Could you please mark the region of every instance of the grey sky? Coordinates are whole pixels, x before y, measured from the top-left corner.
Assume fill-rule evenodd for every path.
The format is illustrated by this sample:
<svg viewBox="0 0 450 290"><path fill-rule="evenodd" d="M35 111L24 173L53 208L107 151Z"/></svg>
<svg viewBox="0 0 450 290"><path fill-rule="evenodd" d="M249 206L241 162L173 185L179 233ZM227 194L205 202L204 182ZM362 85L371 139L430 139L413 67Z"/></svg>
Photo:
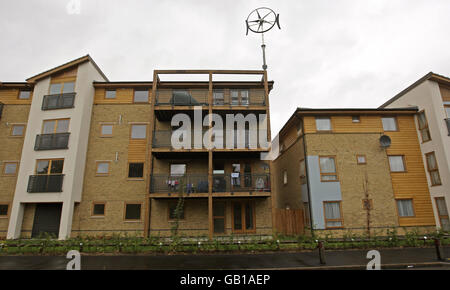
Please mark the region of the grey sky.
<svg viewBox="0 0 450 290"><path fill-rule="evenodd" d="M450 0L373 0L247 1L225 0L143 1L81 0L81 14L67 14L66 5L71 0L2 0L0 4L0 81L23 81L28 77L60 64L89 53L94 59L110 80L151 80L153 69L217 68L222 69L261 69L260 35L245 36L245 20L249 11L265 5L279 13L282 30L272 30L266 35L268 70L269 76L275 83L271 96L271 116L273 136L277 133L297 106L308 107L377 107L429 71L450 76L449 30L450 24Z"/></svg>

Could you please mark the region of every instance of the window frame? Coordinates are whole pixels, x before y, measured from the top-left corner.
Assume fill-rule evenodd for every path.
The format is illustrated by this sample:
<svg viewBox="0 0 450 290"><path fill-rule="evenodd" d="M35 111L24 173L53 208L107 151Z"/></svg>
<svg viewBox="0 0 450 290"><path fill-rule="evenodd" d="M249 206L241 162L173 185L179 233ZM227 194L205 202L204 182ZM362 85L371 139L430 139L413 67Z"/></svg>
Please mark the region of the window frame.
<svg viewBox="0 0 450 290"><path fill-rule="evenodd" d="M450 105L444 105L444 108L447 120L448 119L450 119Z"/></svg>
<svg viewBox="0 0 450 290"><path fill-rule="evenodd" d="M25 136L26 126L26 124L18 123L12 123L11 126L9 137L17 138L21 138ZM16 127L23 127L21 135L15 135L13 134L15 126Z"/></svg>
<svg viewBox="0 0 450 290"><path fill-rule="evenodd" d="M396 208L397 212L397 216L400 218L415 218L416 216L416 212L414 204L414 199L412 198L395 198ZM411 208L412 206L413 215L411 216L400 216L399 207L398 205L398 201L402 201L403 200L407 200L411 201Z"/></svg>
<svg viewBox="0 0 450 290"><path fill-rule="evenodd" d="M356 157L357 165L366 165L367 163L367 158L365 154L357 154ZM364 162L360 162L359 158L362 157L364 158Z"/></svg>
<svg viewBox="0 0 450 290"><path fill-rule="evenodd" d="M443 196L439 196L441 197L435 197L435 203L437 216L439 220L441 230L443 228L442 223L442 219L446 219L450 221L449 213L447 208L447 215L444 215L440 212L438 204L438 200L443 200L445 206L446 204L445 197Z"/></svg>
<svg viewBox="0 0 450 290"><path fill-rule="evenodd" d="M33 90L18 90L18 92L17 99L20 100L29 100L31 99L32 91ZM28 98L21 98L22 91L23 92L29 92Z"/></svg>
<svg viewBox="0 0 450 290"><path fill-rule="evenodd" d="M123 218L124 222L142 222L142 218L143 214L142 211L143 207L143 203L139 201L139 202L130 201L126 201L125 203L124 201L124 205ZM126 219L126 215L127 205L140 205L140 218L138 219Z"/></svg>
<svg viewBox="0 0 450 290"><path fill-rule="evenodd" d="M109 138L113 137L114 131L114 125L116 124L112 123L100 123L100 137L105 138ZM103 126L111 126L111 134L103 134Z"/></svg>
<svg viewBox="0 0 450 290"><path fill-rule="evenodd" d="M353 115L352 117L351 115L352 121L352 123L357 124L361 123L361 116L359 115ZM356 122L355 120L356 117Z"/></svg>
<svg viewBox="0 0 450 290"><path fill-rule="evenodd" d="M435 151L432 151L425 154L426 163L426 167L430 180L431 186L438 186L442 185L442 180L440 176L439 170L438 161L436 157ZM428 156L432 156L431 155L433 156L436 164L436 168L434 169L430 169L430 165L429 163ZM439 182L440 183L436 184L433 183L432 172L437 172L437 174L439 178Z"/></svg>
<svg viewBox="0 0 450 290"><path fill-rule="evenodd" d="M128 180L144 180L145 174L145 162L141 161L128 161L128 165L127 176ZM142 164L142 177L130 177L130 164Z"/></svg>
<svg viewBox="0 0 450 290"><path fill-rule="evenodd" d="M232 201L231 215L232 219L231 218L232 224L232 233L237 234L257 233L256 232L256 211L255 202L252 200L240 200L236 201ZM238 203L241 205L241 218L242 228L241 230L237 230L235 229L234 220L235 213L234 209L234 205ZM246 222L245 207L246 203L250 205L252 209L252 219L253 223L252 225L252 229L247 230L246 227Z"/></svg>
<svg viewBox="0 0 450 290"><path fill-rule="evenodd" d="M244 106L246 107L250 105L250 90L246 89L245 89L234 88L229 90L229 94L230 106ZM233 103L232 94L233 91L237 91L237 104ZM247 92L247 103L245 104L243 103L242 92L245 91ZM225 99L225 95L224 93L224 97Z"/></svg>
<svg viewBox="0 0 450 290"><path fill-rule="evenodd" d="M70 123L70 118L60 118L58 119L47 119L42 121L41 135L42 134L62 134L69 133ZM58 133L56 131L58 127L58 123L61 121L68 121L67 131L66 132L62 132ZM53 131L52 133L44 133L45 123L48 122L55 122L54 126Z"/></svg>
<svg viewBox="0 0 450 290"><path fill-rule="evenodd" d="M64 169L64 160L65 162L64 158L57 158L53 159L36 159L35 168L35 175L46 175L44 176L53 175L63 175ZM51 171L53 161L60 161L62 160L63 162L63 166L61 172L62 173L50 173ZM49 163L48 167L47 174L40 174L37 172L38 164L41 161L48 161Z"/></svg>
<svg viewBox="0 0 450 290"><path fill-rule="evenodd" d="M217 203L223 204L224 208L224 215L222 216L216 216L214 213L214 203L213 206L213 234L215 235L226 234L227 230L226 226L227 224L226 214L227 208L227 203L224 201L217 201L219 202L215 202L215 204L219 204ZM224 231L216 234L214 226L214 221L217 219L223 219L224 223Z"/></svg>
<svg viewBox="0 0 450 290"><path fill-rule="evenodd" d="M2 176L14 177L17 176L18 171L19 167L19 161L3 161ZM12 173L6 173L6 165L9 164L16 164L15 172L11 174Z"/></svg>
<svg viewBox="0 0 450 290"><path fill-rule="evenodd" d="M399 131L399 127L398 120L396 116L384 116L380 118L382 119L381 120L383 131L384 132L397 132ZM383 119L388 119L386 118L390 118L394 119L395 123L395 130L386 130L384 127Z"/></svg>
<svg viewBox="0 0 450 290"><path fill-rule="evenodd" d="M51 81L49 85L48 91L48 95L59 95L66 94L75 93L76 82L76 78L72 80L65 80ZM64 87L66 84L67 83L72 83L74 84L74 88L73 92L70 92L64 93ZM51 94L51 86L55 84L59 84L61 85L60 92L55 94Z"/></svg>
<svg viewBox="0 0 450 290"><path fill-rule="evenodd" d="M149 127L147 123L132 123L130 127L130 140L146 140L148 137L149 133L148 131L148 127ZM133 127L136 126L145 126L146 128L145 133L145 137L141 138L134 138L133 135Z"/></svg>
<svg viewBox="0 0 450 290"><path fill-rule="evenodd" d="M407 170L406 156L404 155L388 155L388 160L389 168L391 173L405 173L409 170ZM403 171L392 171L391 162L390 157L402 157L403 169Z"/></svg>
<svg viewBox="0 0 450 290"><path fill-rule="evenodd" d="M326 200L328 201L323 201L323 207L324 221L325 229L339 229L344 228L344 221L342 207L342 201L334 201ZM340 217L339 219L327 219L326 214L326 209L325 204L327 204L328 203L339 203ZM341 226L339 226L331 227L327 226L328 221L333 222L341 222Z"/></svg>
<svg viewBox="0 0 450 290"><path fill-rule="evenodd" d="M4 202L0 203L0 205L7 206L7 214L5 215L0 215L0 219L8 219L10 215L11 209L10 203L2 203Z"/></svg>
<svg viewBox="0 0 450 290"><path fill-rule="evenodd" d="M338 182L339 180L338 169L335 155L320 155L318 159L320 175L320 181L323 182ZM322 170L320 163L320 159L323 158L331 158L334 160L335 172L333 173L323 173ZM323 180L322 176L336 176L336 179L334 180Z"/></svg>
<svg viewBox="0 0 450 290"><path fill-rule="evenodd" d="M428 120L426 115L425 110L421 110L423 111L418 112L417 119L418 127L420 138L422 143L425 143L431 141L432 139L430 131L429 126ZM421 128L420 119L420 115L423 114L426 123L425 127ZM424 131L426 130L429 137L429 139L424 141L422 131Z"/></svg>
<svg viewBox="0 0 450 290"><path fill-rule="evenodd" d="M106 202L104 201L93 201L91 205L91 217L100 218L104 218L106 215ZM103 214L102 215L98 214L94 214L94 210L96 205L102 205L104 206L103 210Z"/></svg>
<svg viewBox="0 0 450 290"><path fill-rule="evenodd" d="M321 116L317 117L317 116L313 118L315 118L315 122L316 132L331 132L333 131L333 127L332 120L331 116ZM330 127L329 125L330 129L324 130L319 129L317 125L317 120L320 119L328 119L329 121Z"/></svg>
<svg viewBox="0 0 450 290"><path fill-rule="evenodd" d="M96 161L96 174L94 175L99 176L109 176L111 171L111 161L109 160L98 160L100 161ZM99 163L100 164L104 163L102 164L108 164L108 172L106 173L99 173L98 171L99 167Z"/></svg>
<svg viewBox="0 0 450 290"><path fill-rule="evenodd" d="M148 89L135 89L134 87L133 92L133 103L136 104L148 104L150 101L150 90ZM136 101L136 92L139 91L143 91L147 92L147 100L145 101Z"/></svg>
<svg viewBox="0 0 450 290"><path fill-rule="evenodd" d="M117 90L115 89L105 89L104 98L106 100L112 100L117 99ZM108 95L107 92L112 92L112 91L114 92L114 96L113 98L109 97L106 96Z"/></svg>

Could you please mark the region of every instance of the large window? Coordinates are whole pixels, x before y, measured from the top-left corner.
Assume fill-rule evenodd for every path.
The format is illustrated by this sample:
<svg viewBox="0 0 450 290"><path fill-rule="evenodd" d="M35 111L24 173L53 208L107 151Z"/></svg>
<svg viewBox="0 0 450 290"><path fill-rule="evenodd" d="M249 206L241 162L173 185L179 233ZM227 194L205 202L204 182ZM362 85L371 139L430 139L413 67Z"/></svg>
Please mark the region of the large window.
<svg viewBox="0 0 450 290"><path fill-rule="evenodd" d="M398 130L397 123L397 119L394 117L383 117L382 119L382 123L384 131L396 131Z"/></svg>
<svg viewBox="0 0 450 290"><path fill-rule="evenodd" d="M446 114L447 118L450 118L450 106L445 106Z"/></svg>
<svg viewBox="0 0 450 290"><path fill-rule="evenodd" d="M232 219L233 223L233 232L238 233L254 232L256 227L255 226L255 211L253 202L249 201L242 201L240 202L233 202L233 209L232 207L233 217Z"/></svg>
<svg viewBox="0 0 450 290"><path fill-rule="evenodd" d="M36 174L39 175L45 175L62 174L63 170L64 160L62 159L53 159L51 160L39 160L37 161L36 170Z"/></svg>
<svg viewBox="0 0 450 290"><path fill-rule="evenodd" d="M131 139L145 139L146 137L147 125L143 124L134 124L136 125L132 125L131 132Z"/></svg>
<svg viewBox="0 0 450 290"><path fill-rule="evenodd" d="M392 172L405 172L406 170L404 159L404 156L400 155L396 155L398 156L388 156L389 160L390 170Z"/></svg>
<svg viewBox="0 0 450 290"><path fill-rule="evenodd" d="M399 217L414 217L413 199L400 199L395 202L397 202L397 206L398 212Z"/></svg>
<svg viewBox="0 0 450 290"><path fill-rule="evenodd" d="M57 94L71 93L74 92L75 84L74 82L66 82L64 83L54 83L50 85L50 92L49 90L50 95Z"/></svg>
<svg viewBox="0 0 450 290"><path fill-rule="evenodd" d="M427 119L424 111L423 111L418 114L418 121L419 129L422 140L422 142L426 142L432 139L430 133Z"/></svg>
<svg viewBox="0 0 450 290"><path fill-rule="evenodd" d="M337 181L338 177L335 162L335 157L331 156L323 156L319 157L319 163L320 169L321 181Z"/></svg>
<svg viewBox="0 0 450 290"><path fill-rule="evenodd" d="M129 163L129 167L128 176L130 178L143 178L143 175L144 163Z"/></svg>
<svg viewBox="0 0 450 290"><path fill-rule="evenodd" d="M431 183L432 186L441 185L441 181L438 166L434 151L426 154L427 170L429 172Z"/></svg>
<svg viewBox="0 0 450 290"><path fill-rule="evenodd" d="M94 216L101 217L105 215L105 203L103 202L93 202L92 209L92 214L90 215Z"/></svg>
<svg viewBox="0 0 450 290"><path fill-rule="evenodd" d="M9 208L9 204L0 204L0 218L4 218L8 217Z"/></svg>
<svg viewBox="0 0 450 290"><path fill-rule="evenodd" d="M43 123L42 133L45 134L65 133L68 132L69 124L69 119L58 119L56 120L45 120Z"/></svg>
<svg viewBox="0 0 450 290"><path fill-rule="evenodd" d="M245 106L249 105L249 94L248 90L230 90L231 101L231 105L240 105Z"/></svg>
<svg viewBox="0 0 450 290"><path fill-rule="evenodd" d="M438 214L440 221L440 225L442 230L446 231L450 231L450 227L449 216L446 204L445 199L444 197L437 197L435 200Z"/></svg>
<svg viewBox="0 0 450 290"><path fill-rule="evenodd" d="M134 102L137 103L148 103L148 97L149 93L148 90L135 90L134 93Z"/></svg>
<svg viewBox="0 0 450 290"><path fill-rule="evenodd" d="M173 176L182 176L186 174L186 164L171 164L170 167L170 175Z"/></svg>
<svg viewBox="0 0 450 290"><path fill-rule="evenodd" d="M325 226L327 229L332 228L339 228L343 227L343 221L341 211L341 202L339 201L324 201L323 204L324 208L325 220Z"/></svg>
<svg viewBox="0 0 450 290"><path fill-rule="evenodd" d="M128 221L139 220L141 220L141 204L139 203L133 204L135 203L126 203L125 206L125 217L124 219Z"/></svg>
<svg viewBox="0 0 450 290"><path fill-rule="evenodd" d="M319 131L330 131L332 130L331 123L331 119L328 117L317 117L315 118L316 126L316 130Z"/></svg>
<svg viewBox="0 0 450 290"><path fill-rule="evenodd" d="M225 212L226 204L223 202L214 202L213 205L213 219L214 233L217 234L225 233Z"/></svg>

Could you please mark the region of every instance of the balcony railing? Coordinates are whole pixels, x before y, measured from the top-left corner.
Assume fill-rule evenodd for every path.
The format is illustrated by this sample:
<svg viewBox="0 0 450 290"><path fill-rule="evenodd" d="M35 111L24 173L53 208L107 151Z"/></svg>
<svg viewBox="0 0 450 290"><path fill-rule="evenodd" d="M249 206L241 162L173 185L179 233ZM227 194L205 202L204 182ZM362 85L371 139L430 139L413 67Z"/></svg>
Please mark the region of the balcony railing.
<svg viewBox="0 0 450 290"><path fill-rule="evenodd" d="M217 90L213 95L213 105L216 106L232 106L230 107L237 106L265 106L265 94L263 89L260 90L250 90L247 97L243 97L233 98L230 94L218 93L217 94Z"/></svg>
<svg viewBox="0 0 450 290"><path fill-rule="evenodd" d="M37 151L42 150L47 150L66 149L68 148L68 144L70 133L56 133L54 134L47 134L37 135L36 138L35 145L34 149Z"/></svg>
<svg viewBox="0 0 450 290"><path fill-rule="evenodd" d="M151 176L150 193L183 193L187 194L194 193L208 193L208 174L194 174L179 176L161 175L155 174Z"/></svg>
<svg viewBox="0 0 450 290"><path fill-rule="evenodd" d="M450 136L450 118L446 118L445 121L447 126L448 132L448 136Z"/></svg>
<svg viewBox="0 0 450 290"><path fill-rule="evenodd" d="M170 130L161 130L159 131L155 131L153 137L153 147L156 148L172 148L172 143L171 141L172 135L174 131ZM191 149L197 149L195 148L194 147L194 132L191 132L191 138L189 142ZM207 130L202 129L202 143L203 141L203 135ZM184 140L180 140L180 146L185 143L181 142ZM201 148L204 148L203 144ZM184 148L187 149L189 148Z"/></svg>
<svg viewBox="0 0 450 290"><path fill-rule="evenodd" d="M208 99L208 90L203 89L203 90L199 89L181 90L164 89L160 89L157 93L156 98L156 105L161 105L184 106L196 106L207 105L209 104Z"/></svg>
<svg viewBox="0 0 450 290"><path fill-rule="evenodd" d="M76 93L74 92L72 93L68 93L58 94L48 95L44 96L42 106L42 110L49 110L60 109L73 108L74 106L74 100Z"/></svg>
<svg viewBox="0 0 450 290"><path fill-rule="evenodd" d="M236 173L232 174L213 174L213 192L266 192L270 191L270 174L242 174L244 175Z"/></svg>
<svg viewBox="0 0 450 290"><path fill-rule="evenodd" d="M62 174L58 174L60 175L33 175L29 176L29 180L28 185L27 192L31 193L50 192L62 192L62 187L64 175Z"/></svg>
<svg viewBox="0 0 450 290"><path fill-rule="evenodd" d="M2 116L3 108L4 104L0 102L0 120Z"/></svg>

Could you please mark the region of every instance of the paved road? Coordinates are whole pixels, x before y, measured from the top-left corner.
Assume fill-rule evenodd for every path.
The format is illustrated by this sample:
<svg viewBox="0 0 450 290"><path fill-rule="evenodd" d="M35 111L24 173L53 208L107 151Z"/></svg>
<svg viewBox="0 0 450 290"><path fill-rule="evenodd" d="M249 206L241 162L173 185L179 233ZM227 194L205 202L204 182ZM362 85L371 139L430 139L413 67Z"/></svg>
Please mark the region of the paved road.
<svg viewBox="0 0 450 290"><path fill-rule="evenodd" d="M133 255L97 256L81 255L81 269L149 269L206 270L213 270L222 269L226 270L247 269L303 269L313 267L320 267L317 250L310 252L286 252L259 254L216 254L194 255ZM405 264L430 263L437 262L435 248L412 248L408 249L380 249L382 266L387 266L395 264L404 264L396 268L405 268ZM62 256L0 256L0 270L11 269L65 269L68 259ZM367 250L347 250L343 251L326 251L326 266L343 266L366 265L369 260L366 258ZM445 256L450 258L450 247L445 247ZM450 259L446 260L450 266ZM450 269L450 267L444 267L443 269Z"/></svg>

